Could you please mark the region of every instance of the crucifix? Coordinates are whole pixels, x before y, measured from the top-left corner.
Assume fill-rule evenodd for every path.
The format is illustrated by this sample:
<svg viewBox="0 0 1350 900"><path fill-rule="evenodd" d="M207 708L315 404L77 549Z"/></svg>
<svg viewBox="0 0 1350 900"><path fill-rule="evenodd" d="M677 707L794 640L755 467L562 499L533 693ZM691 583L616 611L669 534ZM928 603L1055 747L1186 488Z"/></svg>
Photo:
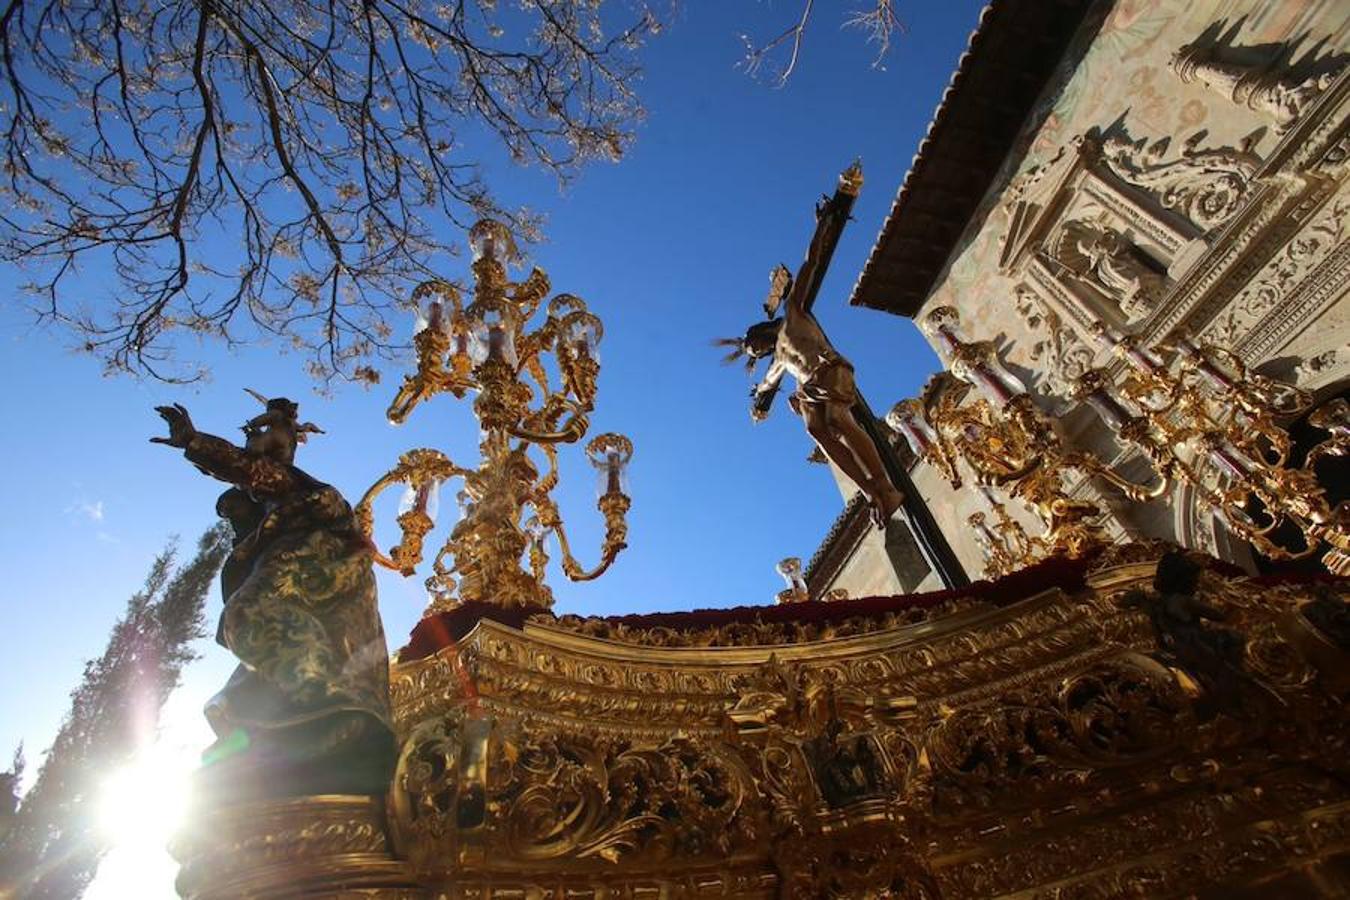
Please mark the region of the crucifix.
<svg viewBox="0 0 1350 900"><path fill-rule="evenodd" d="M816 229L796 278L781 263L771 274L771 289L764 306L767 319L750 327L742 338L720 341L735 348L728 361L745 356L752 371L758 359L770 358L768 371L752 391L752 416L757 422L767 417L784 375L792 375L798 384L788 403L801 417L822 453L860 488L871 504L873 521L882 529L893 527L892 520L898 514L909 527L927 562L949 589L970 583L927 506L923 503L880 424L857 389L851 364L834 349L811 311L823 278L862 184L861 164L856 162L841 174L835 194L816 205Z"/></svg>

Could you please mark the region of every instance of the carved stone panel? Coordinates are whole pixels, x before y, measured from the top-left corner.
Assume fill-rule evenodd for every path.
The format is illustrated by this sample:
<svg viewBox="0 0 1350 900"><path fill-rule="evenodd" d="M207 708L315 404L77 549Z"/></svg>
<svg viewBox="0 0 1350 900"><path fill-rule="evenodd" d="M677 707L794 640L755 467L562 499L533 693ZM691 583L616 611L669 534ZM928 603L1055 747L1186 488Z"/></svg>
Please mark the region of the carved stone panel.
<svg viewBox="0 0 1350 900"><path fill-rule="evenodd" d="M1075 219L1064 223L1049 250L1063 277L1086 289L1117 308L1126 320L1131 322L1146 317L1158 304L1166 286L1161 264L1121 231L1111 225L1087 219Z"/></svg>
<svg viewBox="0 0 1350 900"><path fill-rule="evenodd" d="M1345 53L1319 53L1315 42L1312 51L1295 62L1301 41L1283 42L1261 46L1245 46L1235 43L1241 22L1226 28L1227 22L1220 20L1174 53L1169 66L1183 83L1199 83L1235 104L1242 105L1270 116L1278 133L1284 134L1348 68Z"/></svg>
<svg viewBox="0 0 1350 900"><path fill-rule="evenodd" d="M1024 284L1014 288L1015 308L1029 337L1028 362L1035 364L1041 377L1040 390L1064 401L1071 396L1075 379L1092 367L1096 354L1092 348L1083 341L1073 329L1066 327L1061 318L1035 290Z"/></svg>

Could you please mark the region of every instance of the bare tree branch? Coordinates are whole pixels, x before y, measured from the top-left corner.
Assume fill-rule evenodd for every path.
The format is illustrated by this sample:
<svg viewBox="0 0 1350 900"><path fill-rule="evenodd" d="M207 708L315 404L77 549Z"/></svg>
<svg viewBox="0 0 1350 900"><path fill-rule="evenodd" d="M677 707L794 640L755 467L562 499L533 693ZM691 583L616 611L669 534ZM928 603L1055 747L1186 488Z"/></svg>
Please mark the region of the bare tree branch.
<svg viewBox="0 0 1350 900"><path fill-rule="evenodd" d="M775 37L762 42L742 33L741 39L745 47L745 55L739 65L751 77L768 79L777 87L783 87L794 72L799 60L804 38L810 24L815 0L803 0L803 5L795 21ZM896 33L904 33L905 27L895 11L895 0L870 0L871 6L851 11L845 20L844 27L860 28L867 33L868 41L878 44L878 54L872 66L880 67L891 46L891 41Z"/></svg>
<svg viewBox="0 0 1350 900"><path fill-rule="evenodd" d="M538 219L526 210L502 210L482 181L467 149L495 137L515 159L569 179L589 160L623 155L642 110L633 91L640 45L661 23L652 0L534 0L503 10L487 0L0 0L0 257L32 268L31 306L40 318L69 329L112 370L184 382L204 375L176 356L185 336L207 336L230 343L269 335L308 354L315 376L375 378L372 361L397 350L389 315L455 246L450 238L482 214L502 216L526 239L537 237Z"/></svg>

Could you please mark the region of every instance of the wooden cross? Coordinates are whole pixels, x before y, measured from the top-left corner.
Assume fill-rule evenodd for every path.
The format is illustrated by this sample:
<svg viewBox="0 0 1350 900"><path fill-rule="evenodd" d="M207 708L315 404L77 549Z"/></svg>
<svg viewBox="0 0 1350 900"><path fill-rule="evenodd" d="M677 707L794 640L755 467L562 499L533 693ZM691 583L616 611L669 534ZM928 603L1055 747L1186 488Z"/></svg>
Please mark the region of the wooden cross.
<svg viewBox="0 0 1350 900"><path fill-rule="evenodd" d="M794 303L809 314L862 184L861 165L856 162L841 174L834 196L822 199L816 209L816 227L803 262L794 279L785 265L779 265L771 274L771 287L764 310L771 319L785 303ZM854 392L853 417L875 446L891 484L904 495L898 512L909 527L926 561L948 589L969 585L968 578L928 507L923 501L888 438L888 429L875 417L861 392ZM756 404L766 410L776 388L774 383L764 392L768 397L756 397Z"/></svg>

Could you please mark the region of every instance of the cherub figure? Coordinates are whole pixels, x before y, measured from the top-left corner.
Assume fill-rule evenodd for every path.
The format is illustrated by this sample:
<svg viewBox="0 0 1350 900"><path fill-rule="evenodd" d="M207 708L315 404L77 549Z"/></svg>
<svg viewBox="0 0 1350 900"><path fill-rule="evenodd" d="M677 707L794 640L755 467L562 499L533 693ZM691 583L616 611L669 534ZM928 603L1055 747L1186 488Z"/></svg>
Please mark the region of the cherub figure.
<svg viewBox="0 0 1350 900"><path fill-rule="evenodd" d="M245 451L255 455L265 456L283 464L293 463L298 445L306 442L308 433L325 433L315 424L307 422L302 424L298 422L298 403L285 398L268 398L251 389L245 388L248 393L264 405L265 412L249 420L241 428L245 435Z"/></svg>
<svg viewBox="0 0 1350 900"><path fill-rule="evenodd" d="M805 285L811 281L811 269L820 254L812 252L795 283L786 267L780 265L773 273L769 298L764 302L768 320L752 325L740 339L723 339L717 343L737 348L725 360L730 363L745 355L750 372L760 358L771 357L770 365L762 380L752 389L752 418L759 422L767 417L784 375L791 374L798 384L789 401L791 408L802 417L808 432L828 459L841 469L866 495L872 507L873 519L881 529L903 502L903 496L890 479L877 446L853 413L858 398L852 365L834 349L805 303ZM784 316L777 317L779 308L785 306Z"/></svg>

